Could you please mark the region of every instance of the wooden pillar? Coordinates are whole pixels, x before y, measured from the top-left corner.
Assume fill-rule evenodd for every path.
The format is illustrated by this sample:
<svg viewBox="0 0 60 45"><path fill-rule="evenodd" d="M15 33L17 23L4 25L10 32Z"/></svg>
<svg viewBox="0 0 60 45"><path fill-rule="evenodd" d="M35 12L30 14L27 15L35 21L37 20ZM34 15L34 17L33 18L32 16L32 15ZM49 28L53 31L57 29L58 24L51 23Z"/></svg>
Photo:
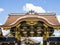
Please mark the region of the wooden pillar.
<svg viewBox="0 0 60 45"><path fill-rule="evenodd" d="M17 44L20 45L21 45L21 36L19 32L17 32L16 31L15 36L17 39Z"/></svg>
<svg viewBox="0 0 60 45"><path fill-rule="evenodd" d="M43 45L47 45L47 38L45 34L43 37Z"/></svg>
<svg viewBox="0 0 60 45"><path fill-rule="evenodd" d="M49 32L46 31L44 35L43 36L43 45L47 45L47 39L49 36Z"/></svg>
<svg viewBox="0 0 60 45"><path fill-rule="evenodd" d="M21 36L19 31L18 30L20 29L16 28L15 37L16 39L17 37L17 45L21 45Z"/></svg>
<svg viewBox="0 0 60 45"><path fill-rule="evenodd" d="M19 25L17 26L16 27L15 37L17 38L17 40L21 41L20 29L19 26L21 25Z"/></svg>

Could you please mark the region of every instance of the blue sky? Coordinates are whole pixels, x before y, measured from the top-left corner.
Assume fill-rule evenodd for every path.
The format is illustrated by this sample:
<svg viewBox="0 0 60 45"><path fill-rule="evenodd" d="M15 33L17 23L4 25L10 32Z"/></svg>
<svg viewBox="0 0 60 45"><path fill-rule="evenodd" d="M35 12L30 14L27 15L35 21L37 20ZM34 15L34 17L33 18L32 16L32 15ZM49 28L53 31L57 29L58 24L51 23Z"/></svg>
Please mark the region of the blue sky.
<svg viewBox="0 0 60 45"><path fill-rule="evenodd" d="M0 23L3 23L1 24L5 23L6 19L6 16L7 18L8 14L13 13L24 13L26 11L23 10L23 6L27 4L28 3L33 4L33 5L42 7L45 11L50 12L54 12L58 15L60 15L60 7L59 3L60 5L60 0L0 0L0 8L4 9L2 10L4 11L0 11Z"/></svg>

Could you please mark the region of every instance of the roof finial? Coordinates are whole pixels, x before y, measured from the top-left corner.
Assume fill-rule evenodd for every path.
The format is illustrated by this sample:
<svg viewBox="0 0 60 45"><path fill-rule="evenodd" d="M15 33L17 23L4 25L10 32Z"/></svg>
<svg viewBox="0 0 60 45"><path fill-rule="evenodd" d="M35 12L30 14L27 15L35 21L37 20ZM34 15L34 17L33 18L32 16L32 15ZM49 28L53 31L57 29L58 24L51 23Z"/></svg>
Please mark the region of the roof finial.
<svg viewBox="0 0 60 45"><path fill-rule="evenodd" d="M32 10L30 10L29 13L33 14L35 12Z"/></svg>
<svg viewBox="0 0 60 45"><path fill-rule="evenodd" d="M36 13L32 10L31 9L28 13L27 11L27 14L34 14Z"/></svg>

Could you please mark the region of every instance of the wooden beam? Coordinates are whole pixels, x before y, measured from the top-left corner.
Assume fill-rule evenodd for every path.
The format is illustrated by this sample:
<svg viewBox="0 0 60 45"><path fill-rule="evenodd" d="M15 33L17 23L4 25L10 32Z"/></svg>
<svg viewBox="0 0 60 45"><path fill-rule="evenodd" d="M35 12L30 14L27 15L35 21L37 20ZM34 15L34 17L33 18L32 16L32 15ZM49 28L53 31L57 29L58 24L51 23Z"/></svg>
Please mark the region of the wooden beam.
<svg viewBox="0 0 60 45"><path fill-rule="evenodd" d="M3 30L7 30L11 29L11 27L4 27Z"/></svg>

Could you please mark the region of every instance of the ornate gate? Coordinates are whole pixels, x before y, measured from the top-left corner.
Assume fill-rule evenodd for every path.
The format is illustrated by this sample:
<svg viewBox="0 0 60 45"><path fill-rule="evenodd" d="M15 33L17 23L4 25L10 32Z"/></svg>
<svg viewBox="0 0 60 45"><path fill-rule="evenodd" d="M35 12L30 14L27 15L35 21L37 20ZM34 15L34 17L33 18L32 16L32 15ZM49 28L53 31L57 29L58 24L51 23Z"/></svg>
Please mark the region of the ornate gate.
<svg viewBox="0 0 60 45"><path fill-rule="evenodd" d="M44 22L40 21L23 21L21 22L16 26L11 28L11 30L10 30L12 35L14 36L19 40L21 40L21 37L43 37L44 43L44 45L47 45L45 44L48 37L52 35L54 31L53 27L51 27L45 24Z"/></svg>
<svg viewBox="0 0 60 45"><path fill-rule="evenodd" d="M51 13L40 13L40 14L33 12L35 13L29 12L31 13L23 14L14 14L16 13L9 14L9 16L5 24L4 25L0 25L0 27L1 27L5 30L10 30L11 32L10 33L13 37L17 38L18 45L19 43L20 45L21 38L24 37L43 37L43 45L47 45L46 42L47 42L47 38L52 35L53 35L54 29L60 29L60 24L57 20L56 16L55 15L57 14Z"/></svg>

